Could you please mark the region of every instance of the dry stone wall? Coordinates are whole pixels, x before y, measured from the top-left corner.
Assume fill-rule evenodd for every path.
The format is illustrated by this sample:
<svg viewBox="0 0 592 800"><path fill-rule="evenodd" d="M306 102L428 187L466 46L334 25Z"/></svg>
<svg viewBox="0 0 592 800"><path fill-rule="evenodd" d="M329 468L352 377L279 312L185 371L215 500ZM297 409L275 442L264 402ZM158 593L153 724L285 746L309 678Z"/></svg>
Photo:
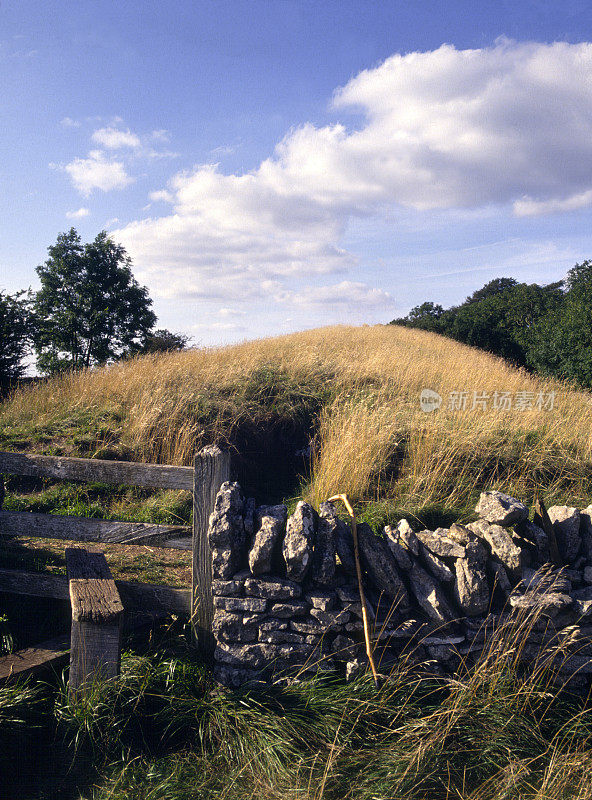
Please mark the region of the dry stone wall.
<svg viewBox="0 0 592 800"><path fill-rule="evenodd" d="M479 519L465 526L414 531L406 519L377 533L364 523L358 526L359 547L376 655L384 671L403 656L423 670L438 674L449 673L478 659L500 626L525 618L534 620L522 632L521 652L526 661L534 659L543 645L562 641L562 663L557 663L556 680L569 680L573 688L588 688L592 665L592 506L582 510L564 506L549 508L550 534L530 519L526 505L497 491L483 492L476 509ZM326 671L351 676L365 668L362 610L358 588L351 531L330 502L321 503L318 512L302 500L289 517L285 505L255 507L253 499L244 499L239 484L228 482L221 486L209 524L209 539L212 552L216 677L225 685ZM555 545L554 538L562 564L549 563Z"/></svg>

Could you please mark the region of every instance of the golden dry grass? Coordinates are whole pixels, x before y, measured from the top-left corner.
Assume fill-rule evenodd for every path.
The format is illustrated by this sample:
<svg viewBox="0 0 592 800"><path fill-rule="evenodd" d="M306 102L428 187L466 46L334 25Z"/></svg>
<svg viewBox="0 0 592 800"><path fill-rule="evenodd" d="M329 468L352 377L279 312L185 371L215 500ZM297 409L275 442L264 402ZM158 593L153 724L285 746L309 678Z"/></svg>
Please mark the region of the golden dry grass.
<svg viewBox="0 0 592 800"><path fill-rule="evenodd" d="M38 441L37 449L75 435L84 424L96 438L96 451L115 444L139 460L189 464L195 448L214 439L233 442L233 432L248 420L263 426L277 414L297 416L307 403L314 409L317 448L306 494L316 502L338 491L347 493L357 501L394 497L401 508L441 504L462 507L480 486L494 486L528 498L539 487L548 495L585 501L592 485L592 396L560 382L539 378L517 369L498 358L431 333L394 326L336 326L230 346L139 358L94 371L70 374L18 392L0 407L0 427L10 441ZM496 392L555 393L554 409L492 410L490 397ZM440 410L427 415L419 408L419 394L424 387L437 391L445 399ZM447 408L448 395L455 391L468 392L467 409L458 412ZM473 391L489 395L488 409L472 408Z"/></svg>

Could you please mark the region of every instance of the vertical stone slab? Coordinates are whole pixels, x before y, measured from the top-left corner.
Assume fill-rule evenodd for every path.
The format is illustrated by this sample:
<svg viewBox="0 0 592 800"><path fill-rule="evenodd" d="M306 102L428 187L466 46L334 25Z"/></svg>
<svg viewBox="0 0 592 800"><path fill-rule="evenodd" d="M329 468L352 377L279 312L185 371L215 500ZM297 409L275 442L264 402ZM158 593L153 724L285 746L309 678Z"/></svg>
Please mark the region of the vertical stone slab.
<svg viewBox="0 0 592 800"><path fill-rule="evenodd" d="M199 649L206 660L212 661L215 643L212 627L214 614L212 588L212 554L208 537L209 518L214 509L216 495L222 483L229 480L230 468L230 455L222 452L218 446L211 446L203 449L196 454L194 462L192 572L192 620L194 635Z"/></svg>

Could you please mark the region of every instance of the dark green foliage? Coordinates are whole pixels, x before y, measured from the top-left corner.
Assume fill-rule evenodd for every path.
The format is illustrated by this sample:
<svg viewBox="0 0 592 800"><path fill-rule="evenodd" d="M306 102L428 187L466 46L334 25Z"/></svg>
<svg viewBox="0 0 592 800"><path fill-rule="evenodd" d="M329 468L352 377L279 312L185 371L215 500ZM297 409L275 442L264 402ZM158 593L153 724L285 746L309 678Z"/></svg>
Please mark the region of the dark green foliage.
<svg viewBox="0 0 592 800"><path fill-rule="evenodd" d="M549 315L542 317L536 326L529 355L529 365L543 373L555 375L561 378L574 381L586 387L592 387L592 261L587 260L570 270L566 283L567 291L562 302L553 316Z"/></svg>
<svg viewBox="0 0 592 800"><path fill-rule="evenodd" d="M146 336L145 342L142 349L142 353L157 353L179 351L184 350L189 343L190 337L180 334L173 333L167 329L158 329Z"/></svg>
<svg viewBox="0 0 592 800"><path fill-rule="evenodd" d="M477 290L465 300L466 304L477 302L489 297L493 297L500 293L512 288L518 285L518 282L513 278L506 278L497 278L490 281L481 288Z"/></svg>
<svg viewBox="0 0 592 800"><path fill-rule="evenodd" d="M30 294L23 291L19 292L12 296L0 291L0 391L16 379L22 376L24 369L23 361L29 346L32 329L32 324Z"/></svg>
<svg viewBox="0 0 592 800"><path fill-rule="evenodd" d="M34 336L35 348L38 356L37 365L41 372L51 374L67 369L79 369L120 359L140 351L156 320L146 288L139 286L131 273L131 260L122 246L114 243L103 230L93 242L83 245L75 228L68 232L59 235L55 244L48 249L50 259L36 269L42 284L35 298L36 322Z"/></svg>
<svg viewBox="0 0 592 800"><path fill-rule="evenodd" d="M412 309L408 316L392 323L433 331L500 356L517 365L548 375L576 382L585 387L592 387L592 261L585 261L571 269L565 281L545 285L518 283L514 278L499 278L491 281L468 297L461 305L445 310L431 302L426 302Z"/></svg>

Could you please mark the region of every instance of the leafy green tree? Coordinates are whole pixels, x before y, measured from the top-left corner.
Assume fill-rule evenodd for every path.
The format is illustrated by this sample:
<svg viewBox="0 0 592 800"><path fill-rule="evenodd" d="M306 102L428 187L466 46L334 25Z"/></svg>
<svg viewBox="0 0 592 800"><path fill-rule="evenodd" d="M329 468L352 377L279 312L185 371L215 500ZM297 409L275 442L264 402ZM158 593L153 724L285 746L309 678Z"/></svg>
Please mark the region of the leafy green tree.
<svg viewBox="0 0 592 800"><path fill-rule="evenodd" d="M154 353L180 351L186 348L190 340L188 336L171 332L167 329L158 329L151 333L147 336L142 350L143 353Z"/></svg>
<svg viewBox="0 0 592 800"><path fill-rule="evenodd" d="M563 294L560 282L546 286L521 284L511 279L499 279L508 282L504 289L499 284L496 290L491 291L493 281L485 287L480 300L474 299L478 292L474 293L464 304L458 307L447 333L457 340L483 349L503 357L521 366L527 366L529 362L529 353L533 343L536 327L548 314L554 314L563 301Z"/></svg>
<svg viewBox="0 0 592 800"><path fill-rule="evenodd" d="M38 370L50 374L67 369L79 369L118 360L141 351L156 321L147 289L139 285L132 275L130 258L122 246L113 242L102 230L91 243L83 244L76 230L72 228L67 232L59 235L55 244L48 248L49 258L43 265L36 267L42 285L35 298L36 324L34 338Z"/></svg>
<svg viewBox="0 0 592 800"><path fill-rule="evenodd" d="M569 271L565 284L566 290L562 303L554 312L541 319L533 331L532 346L529 355L529 362L532 367L540 372L575 381L586 387L592 387L592 261L588 260L576 265Z"/></svg>
<svg viewBox="0 0 592 800"><path fill-rule="evenodd" d="M467 303L458 308L450 329L449 334L457 340L501 356L516 363L523 363L523 353L521 348L514 338L511 331L506 324L505 315L507 300L503 294L491 295L480 301Z"/></svg>
<svg viewBox="0 0 592 800"><path fill-rule="evenodd" d="M392 320L390 324L398 324L410 327L418 327L426 330L439 331L440 327L439 322L443 314L445 313L443 307L430 301L427 301L419 305L412 308L407 317Z"/></svg>
<svg viewBox="0 0 592 800"><path fill-rule="evenodd" d="M542 334L544 320L556 318L558 311L564 305L565 295L561 281L547 286L519 283L514 278L496 278L477 290L460 305L446 310L430 301L413 308L407 317L392 323L438 332L472 346L478 347L505 358L521 366L533 367L535 363L533 349L538 348L537 368L552 357L546 342L552 339L547 333ZM576 281L580 286L584 281L584 272L580 271Z"/></svg>
<svg viewBox="0 0 592 800"><path fill-rule="evenodd" d="M438 327L438 321L444 312L443 306L427 301L415 307L409 312L408 319L410 325L415 326L420 325L426 329L435 331Z"/></svg>
<svg viewBox="0 0 592 800"><path fill-rule="evenodd" d="M32 326L30 295L24 291L19 292L12 296L0 291L0 388L4 388L23 375L24 369L23 361L29 349Z"/></svg>
<svg viewBox="0 0 592 800"><path fill-rule="evenodd" d="M501 277L503 278L496 278L490 281L481 288L477 290L465 300L465 304L477 302L489 297L497 295L500 293L517 286L517 281L513 278Z"/></svg>

